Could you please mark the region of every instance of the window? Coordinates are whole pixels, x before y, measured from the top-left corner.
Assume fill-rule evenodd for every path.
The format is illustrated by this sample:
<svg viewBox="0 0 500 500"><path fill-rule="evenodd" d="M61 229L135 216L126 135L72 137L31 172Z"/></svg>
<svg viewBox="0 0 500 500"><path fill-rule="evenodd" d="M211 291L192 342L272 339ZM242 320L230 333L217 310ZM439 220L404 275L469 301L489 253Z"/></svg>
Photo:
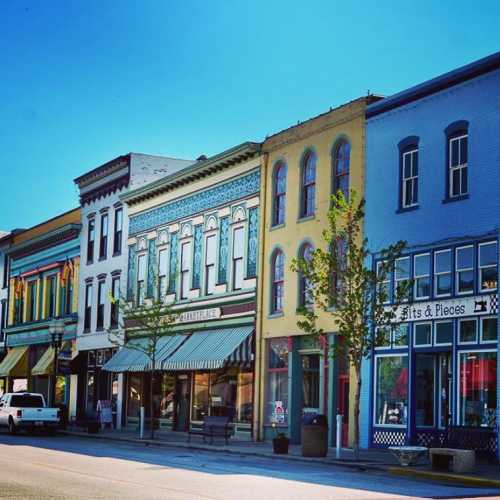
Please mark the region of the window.
<svg viewBox="0 0 500 500"><path fill-rule="evenodd" d="M164 300L167 293L167 286L168 264L168 253L166 247L158 251L158 296L160 300Z"/></svg>
<svg viewBox="0 0 500 500"><path fill-rule="evenodd" d="M477 343L477 323L476 319L460 319L458 323L459 329L459 343L463 344L472 343Z"/></svg>
<svg viewBox="0 0 500 500"><path fill-rule="evenodd" d="M100 240L100 244L99 259L105 259L107 255L108 232L108 214L103 214L101 217Z"/></svg>
<svg viewBox="0 0 500 500"><path fill-rule="evenodd" d="M333 161L334 181L333 190L335 195L340 190L346 199L349 199L349 182L350 160L350 146L349 142L343 140L338 142L334 149Z"/></svg>
<svg viewBox="0 0 500 500"><path fill-rule="evenodd" d="M320 354L306 354L301 356L302 366L302 397L303 411L310 412L312 411L317 413L319 412L320 390Z"/></svg>
<svg viewBox="0 0 500 500"><path fill-rule="evenodd" d="M375 373L376 378L375 397L375 425L386 426L406 426L408 414L408 355L391 355L389 356L377 356Z"/></svg>
<svg viewBox="0 0 500 500"><path fill-rule="evenodd" d="M468 194L468 135L464 133L448 138L449 146L449 197L454 198Z"/></svg>
<svg viewBox="0 0 500 500"><path fill-rule="evenodd" d="M243 288L244 272L244 227L234 228L233 235L233 265L232 272L233 286L233 290L238 290Z"/></svg>
<svg viewBox="0 0 500 500"><path fill-rule="evenodd" d="M377 262L377 277L381 280L378 285L379 287L378 293L384 304L385 303L389 303L391 296L391 276L385 267L385 262Z"/></svg>
<svg viewBox="0 0 500 500"><path fill-rule="evenodd" d="M451 281L452 263L452 255L451 250L435 251L434 258L434 277L435 281L434 286L434 292L437 297L451 295L452 279Z"/></svg>
<svg viewBox="0 0 500 500"><path fill-rule="evenodd" d="M115 210L114 230L113 247L113 255L117 255L121 254L122 248L123 221L123 208L120 207Z"/></svg>
<svg viewBox="0 0 500 500"><path fill-rule="evenodd" d="M496 342L498 337L497 322L497 317L484 317L480 319L481 323L481 342L486 343L492 342Z"/></svg>
<svg viewBox="0 0 500 500"><path fill-rule="evenodd" d="M430 296L430 254L414 255L414 295L416 299L428 299Z"/></svg>
<svg viewBox="0 0 500 500"><path fill-rule="evenodd" d="M424 347L432 345L432 323L428 322L423 323L414 323L414 347Z"/></svg>
<svg viewBox="0 0 500 500"><path fill-rule="evenodd" d="M27 322L36 321L36 313L37 291L37 282L35 280L28 282L28 315Z"/></svg>
<svg viewBox="0 0 500 500"><path fill-rule="evenodd" d="M84 331L90 331L91 327L92 304L92 284L88 283L85 290L85 302L84 325Z"/></svg>
<svg viewBox="0 0 500 500"><path fill-rule="evenodd" d="M120 277L112 277L112 287L111 289L112 293L113 301L111 301L111 305L110 324L111 328L117 328L119 320L119 309L118 302L120 299Z"/></svg>
<svg viewBox="0 0 500 500"><path fill-rule="evenodd" d="M74 287L73 276L72 272L68 272L65 282L64 295L65 293L64 300L64 313L67 315L72 314L73 310L73 295Z"/></svg>
<svg viewBox="0 0 500 500"><path fill-rule="evenodd" d="M265 415L267 423L271 423L287 425L288 421L288 346L287 339L274 339L268 341L268 371L266 393L266 398Z"/></svg>
<svg viewBox="0 0 500 500"><path fill-rule="evenodd" d="M453 340L453 321L437 321L434 326L435 330L435 345L450 345Z"/></svg>
<svg viewBox="0 0 500 500"><path fill-rule="evenodd" d="M146 255L142 254L138 256L137 267L137 291L136 289L137 297L137 301L138 305L143 305L144 303L146 291Z"/></svg>
<svg viewBox="0 0 500 500"><path fill-rule="evenodd" d="M104 287L105 288L105 281L98 281L98 292L97 315L97 330L103 330L104 320L105 295Z"/></svg>
<svg viewBox="0 0 500 500"><path fill-rule="evenodd" d="M479 275L480 291L491 291L497 289L498 271L497 265L498 261L498 257L497 242L489 242L487 243L483 243L479 245L479 269L480 277Z"/></svg>
<svg viewBox="0 0 500 500"><path fill-rule="evenodd" d="M303 274L299 273L299 306L309 306L313 304L313 298L311 294L311 286L309 281ZM299 256L301 258L310 263L312 256L313 248L311 244L305 243L302 247Z"/></svg>
<svg viewBox="0 0 500 500"><path fill-rule="evenodd" d="M189 297L190 285L191 253L191 242L184 242L181 246L181 299L186 299Z"/></svg>
<svg viewBox="0 0 500 500"><path fill-rule="evenodd" d="M402 169L401 178L402 185L401 186L401 208L409 208L418 205L418 148L410 148L403 152L401 162Z"/></svg>
<svg viewBox="0 0 500 500"><path fill-rule="evenodd" d="M209 391L210 379L209 381L210 374L206 372L201 373L196 371L194 375L193 392L192 413L191 418L195 421L202 421L203 417L209 415Z"/></svg>
<svg viewBox="0 0 500 500"><path fill-rule="evenodd" d="M459 357L459 372L460 376L459 385L459 424L466 426L496 428L497 392L497 353L488 351L477 351L475 352L460 352Z"/></svg>
<svg viewBox="0 0 500 500"><path fill-rule="evenodd" d="M405 286L408 287L408 283L410 279L410 257L404 257L395 260L395 295L402 292L402 291ZM403 300L409 300L410 291L408 292Z"/></svg>
<svg viewBox="0 0 500 500"><path fill-rule="evenodd" d="M211 235L206 237L205 256L205 293L208 295L215 293L216 279L216 235Z"/></svg>
<svg viewBox="0 0 500 500"><path fill-rule="evenodd" d="M90 219L88 225L87 248L87 261L88 263L92 263L94 258L94 253L95 231L95 219Z"/></svg>
<svg viewBox="0 0 500 500"><path fill-rule="evenodd" d="M280 250L276 250L272 259L272 282L271 305L271 313L278 313L283 311L284 287L284 253Z"/></svg>
<svg viewBox="0 0 500 500"><path fill-rule="evenodd" d="M285 220L286 192L286 176L287 178L286 165L282 162L280 162L275 166L273 187L274 191L272 224L273 226L277 225L284 224Z"/></svg>
<svg viewBox="0 0 500 500"><path fill-rule="evenodd" d="M472 293L474 288L474 249L472 245L470 246L461 247L456 249L456 280L455 285L457 294L465 294Z"/></svg>
<svg viewBox="0 0 500 500"><path fill-rule="evenodd" d="M47 318L54 318L56 315L56 294L57 280L56 282L57 277L55 275L48 278L47 281L48 286L47 297L48 302L47 303Z"/></svg>
<svg viewBox="0 0 500 500"><path fill-rule="evenodd" d="M376 349L399 348L408 346L409 332L409 323L400 323L391 328L386 326L382 327L377 327L376 332Z"/></svg>
<svg viewBox="0 0 500 500"><path fill-rule="evenodd" d="M302 171L302 185L301 206L300 217L306 217L314 215L315 209L315 193L316 171L316 155L312 152L308 152L303 160Z"/></svg>

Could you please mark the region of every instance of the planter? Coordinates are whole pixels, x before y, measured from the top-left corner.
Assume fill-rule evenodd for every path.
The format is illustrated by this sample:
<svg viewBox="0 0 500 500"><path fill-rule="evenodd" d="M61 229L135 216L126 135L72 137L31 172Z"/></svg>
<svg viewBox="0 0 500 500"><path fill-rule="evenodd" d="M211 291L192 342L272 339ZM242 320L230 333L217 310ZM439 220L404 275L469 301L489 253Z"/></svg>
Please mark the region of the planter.
<svg viewBox="0 0 500 500"><path fill-rule="evenodd" d="M275 438L272 440L273 444L273 452L276 454L288 454L289 443L289 439L285 437L278 437L280 438Z"/></svg>

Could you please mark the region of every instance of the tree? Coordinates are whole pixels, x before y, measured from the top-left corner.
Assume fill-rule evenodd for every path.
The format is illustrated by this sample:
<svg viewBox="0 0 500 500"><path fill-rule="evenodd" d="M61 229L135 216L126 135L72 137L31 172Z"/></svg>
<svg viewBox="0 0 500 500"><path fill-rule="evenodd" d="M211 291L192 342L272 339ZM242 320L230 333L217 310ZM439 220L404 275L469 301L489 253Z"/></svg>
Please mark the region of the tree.
<svg viewBox="0 0 500 500"><path fill-rule="evenodd" d="M148 371L150 375L149 405L150 415L150 439L154 438L155 425L154 412L153 389L157 370L158 372L157 360L158 344L162 338L175 335L174 326L180 315L172 309L172 304L168 304L160 297L142 299L130 302L120 296L118 298L111 296L110 301L115 308L113 313L120 317L114 319L119 328L108 331L108 337L111 343L121 347L126 344L126 348L135 350L144 354L148 360ZM145 338L145 342L139 341Z"/></svg>
<svg viewBox="0 0 500 500"><path fill-rule="evenodd" d="M365 202L362 198L358 203L356 192L351 191L348 201L340 190L332 199L332 204L327 216L328 226L322 233L326 249L316 248L305 258L293 259L292 270L300 274L305 281L308 298L305 305L298 310L301 317L297 324L306 334L324 336L324 329L318 326L319 311L332 318L336 333L342 340L329 349L329 356L340 359L347 359L356 379L354 409L354 450L356 459L359 455L359 421L362 380L361 369L363 360L369 357L374 347L382 344L389 333L395 329L398 307L408 299L411 283L409 277L398 282L394 299L389 305L389 292L387 282L396 262L406 247L406 241L399 241L377 252L380 257L377 270L372 270L372 254L368 248L368 240L362 235L365 216Z"/></svg>

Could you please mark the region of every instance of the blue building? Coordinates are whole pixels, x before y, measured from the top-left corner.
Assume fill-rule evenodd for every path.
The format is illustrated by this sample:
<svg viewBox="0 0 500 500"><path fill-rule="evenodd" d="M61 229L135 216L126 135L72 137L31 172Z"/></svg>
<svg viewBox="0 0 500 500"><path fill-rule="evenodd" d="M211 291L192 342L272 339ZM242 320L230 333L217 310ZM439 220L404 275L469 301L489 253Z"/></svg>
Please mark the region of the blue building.
<svg viewBox="0 0 500 500"><path fill-rule="evenodd" d="M407 240L408 248L386 285L392 294L400 280L413 279L413 290L408 305L399 310L399 326L388 336L386 345L377 348L364 367L362 422L362 447L381 447L404 444L433 445L441 442L448 426L476 427L488 443L489 451L497 451L499 412L498 353L498 246L500 213L500 53L485 58L370 105L367 109L366 232L372 251L377 251L398 240Z"/></svg>

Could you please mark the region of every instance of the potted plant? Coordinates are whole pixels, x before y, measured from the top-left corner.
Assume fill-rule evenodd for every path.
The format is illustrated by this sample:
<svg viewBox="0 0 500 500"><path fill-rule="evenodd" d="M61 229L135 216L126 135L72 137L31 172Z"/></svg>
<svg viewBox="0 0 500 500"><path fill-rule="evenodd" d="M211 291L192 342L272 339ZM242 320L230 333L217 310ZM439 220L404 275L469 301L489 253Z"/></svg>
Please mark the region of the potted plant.
<svg viewBox="0 0 500 500"><path fill-rule="evenodd" d="M276 431L275 437L272 439L273 444L273 452L276 454L288 454L289 440L285 433ZM274 422L271 426L276 430L276 425Z"/></svg>

